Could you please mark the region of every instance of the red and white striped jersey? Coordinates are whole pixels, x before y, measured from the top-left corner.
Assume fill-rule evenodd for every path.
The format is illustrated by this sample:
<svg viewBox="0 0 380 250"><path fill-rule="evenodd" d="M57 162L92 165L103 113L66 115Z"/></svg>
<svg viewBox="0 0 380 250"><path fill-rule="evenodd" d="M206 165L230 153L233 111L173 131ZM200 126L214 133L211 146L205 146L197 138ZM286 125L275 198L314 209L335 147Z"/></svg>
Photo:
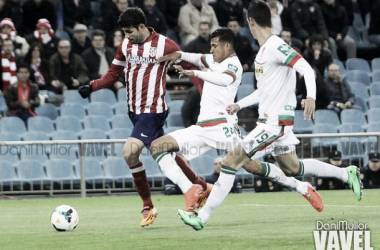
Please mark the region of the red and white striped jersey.
<svg viewBox="0 0 380 250"><path fill-rule="evenodd" d="M126 84L126 92L129 111L133 112L137 114L144 113L161 113L167 110L167 106L165 98L166 86L166 75L168 62L156 63L156 59L176 51L180 50L179 46L172 40L162 35L155 32L152 28L148 28L151 34L143 43L137 44L130 43L128 39L124 39L120 44L117 50L113 61L107 73L102 78L91 82L93 91L110 86L118 79L124 69Z"/></svg>

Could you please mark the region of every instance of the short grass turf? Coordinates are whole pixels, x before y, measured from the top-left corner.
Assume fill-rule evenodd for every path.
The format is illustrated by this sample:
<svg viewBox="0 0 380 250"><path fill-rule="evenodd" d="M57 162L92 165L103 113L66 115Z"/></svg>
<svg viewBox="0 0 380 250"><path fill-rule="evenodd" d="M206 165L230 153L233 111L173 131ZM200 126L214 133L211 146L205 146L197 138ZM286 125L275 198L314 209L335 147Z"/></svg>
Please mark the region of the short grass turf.
<svg viewBox="0 0 380 250"><path fill-rule="evenodd" d="M332 223L342 220L355 221L368 224L371 231L373 249L380 249L380 190L365 190L365 196L361 202L357 202L352 192L348 190L342 191L324 191L320 192L325 202L325 210L320 213L316 212L302 196L295 192L230 194L224 202L213 215L204 229L200 231L195 231L191 228L183 224L176 213L178 208L182 208L183 202L182 196L173 196L153 195L153 201L159 212L159 216L153 225L143 228L139 226L141 217L140 212L142 205L138 196L113 196L85 198L52 198L9 200L0 200L0 249L129 249L133 250L144 249L163 249L167 250L176 249L206 249L211 250L216 249L241 250L252 249L294 249L298 250L315 249L312 231L316 229L316 220ZM77 229L71 232L58 232L50 225L50 214L55 207L64 204L68 204L72 206L79 212L80 220Z"/></svg>

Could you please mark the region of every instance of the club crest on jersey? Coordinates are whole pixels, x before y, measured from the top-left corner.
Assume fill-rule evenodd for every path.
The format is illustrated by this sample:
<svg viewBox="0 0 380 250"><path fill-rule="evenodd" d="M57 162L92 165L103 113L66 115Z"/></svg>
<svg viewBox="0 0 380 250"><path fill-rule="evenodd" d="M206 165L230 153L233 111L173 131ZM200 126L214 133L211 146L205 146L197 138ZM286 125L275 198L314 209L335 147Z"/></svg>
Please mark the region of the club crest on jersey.
<svg viewBox="0 0 380 250"><path fill-rule="evenodd" d="M151 47L149 50L149 57L155 57L157 53L157 47Z"/></svg>
<svg viewBox="0 0 380 250"><path fill-rule="evenodd" d="M287 44L283 44L277 48L280 52L286 56L287 56L292 52L295 50Z"/></svg>
<svg viewBox="0 0 380 250"><path fill-rule="evenodd" d="M238 69L238 67L234 65L230 64L228 64L228 70L233 72L236 73L237 73Z"/></svg>

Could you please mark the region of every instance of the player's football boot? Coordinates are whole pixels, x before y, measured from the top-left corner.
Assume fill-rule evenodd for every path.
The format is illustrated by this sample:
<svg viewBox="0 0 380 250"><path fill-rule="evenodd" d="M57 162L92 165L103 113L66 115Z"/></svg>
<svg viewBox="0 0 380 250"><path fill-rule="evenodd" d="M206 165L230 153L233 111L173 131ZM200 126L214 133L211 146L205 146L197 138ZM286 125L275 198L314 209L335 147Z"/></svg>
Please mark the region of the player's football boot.
<svg viewBox="0 0 380 250"><path fill-rule="evenodd" d="M347 183L348 185L354 193L358 201L360 201L362 198L362 191L363 185L360 179L360 174L359 170L356 166L352 165L345 168L348 174L348 179Z"/></svg>
<svg viewBox="0 0 380 250"><path fill-rule="evenodd" d="M197 202L201 195L203 191L202 186L198 184L192 184L192 185L188 191L184 194L185 204L185 211L187 212L191 212L195 210L193 209L196 209Z"/></svg>
<svg viewBox="0 0 380 250"><path fill-rule="evenodd" d="M156 208L155 207L151 208L147 206L145 207L144 207L141 213L142 213L142 217L141 224L140 222L141 227L149 226L149 225L154 223L155 218L158 216L158 212Z"/></svg>
<svg viewBox="0 0 380 250"><path fill-rule="evenodd" d="M200 197L197 202L196 207L199 208L203 207L207 200L210 194L213 187L213 185L208 183L207 184L207 188L202 194Z"/></svg>
<svg viewBox="0 0 380 250"><path fill-rule="evenodd" d="M198 216L199 215L195 212L186 212L180 209L178 209L177 213L185 224L191 226L193 229L198 231L202 229L205 225Z"/></svg>
<svg viewBox="0 0 380 250"><path fill-rule="evenodd" d="M310 183L307 183L307 190L305 194L303 194L303 195L315 209L316 210L319 212L321 212L324 208L324 203L321 196L320 195L313 187Z"/></svg>

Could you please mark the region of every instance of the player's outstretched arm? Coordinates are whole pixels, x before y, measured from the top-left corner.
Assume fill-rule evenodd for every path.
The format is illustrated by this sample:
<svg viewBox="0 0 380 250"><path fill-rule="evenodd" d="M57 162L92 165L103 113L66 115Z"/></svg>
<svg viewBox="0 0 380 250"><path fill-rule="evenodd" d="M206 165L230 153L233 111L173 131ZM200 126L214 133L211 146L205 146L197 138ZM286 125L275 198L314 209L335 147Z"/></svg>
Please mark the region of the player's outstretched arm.
<svg viewBox="0 0 380 250"><path fill-rule="evenodd" d="M254 91L254 92L244 98L240 100L236 103L239 107L239 109L240 109L251 106L260 102L259 101L258 91Z"/></svg>
<svg viewBox="0 0 380 250"><path fill-rule="evenodd" d="M294 64L293 68L298 72L302 74L303 74L307 91L307 99L302 100L301 105L304 109L304 119L307 120L314 119L315 113L316 88L316 85L314 71L311 67L310 65L305 59L301 58Z"/></svg>
<svg viewBox="0 0 380 250"><path fill-rule="evenodd" d="M177 60L181 58L181 54L178 50L177 52L174 52L161 57L157 59L157 63L161 63L165 61L169 61L169 63L168 67L172 66Z"/></svg>

